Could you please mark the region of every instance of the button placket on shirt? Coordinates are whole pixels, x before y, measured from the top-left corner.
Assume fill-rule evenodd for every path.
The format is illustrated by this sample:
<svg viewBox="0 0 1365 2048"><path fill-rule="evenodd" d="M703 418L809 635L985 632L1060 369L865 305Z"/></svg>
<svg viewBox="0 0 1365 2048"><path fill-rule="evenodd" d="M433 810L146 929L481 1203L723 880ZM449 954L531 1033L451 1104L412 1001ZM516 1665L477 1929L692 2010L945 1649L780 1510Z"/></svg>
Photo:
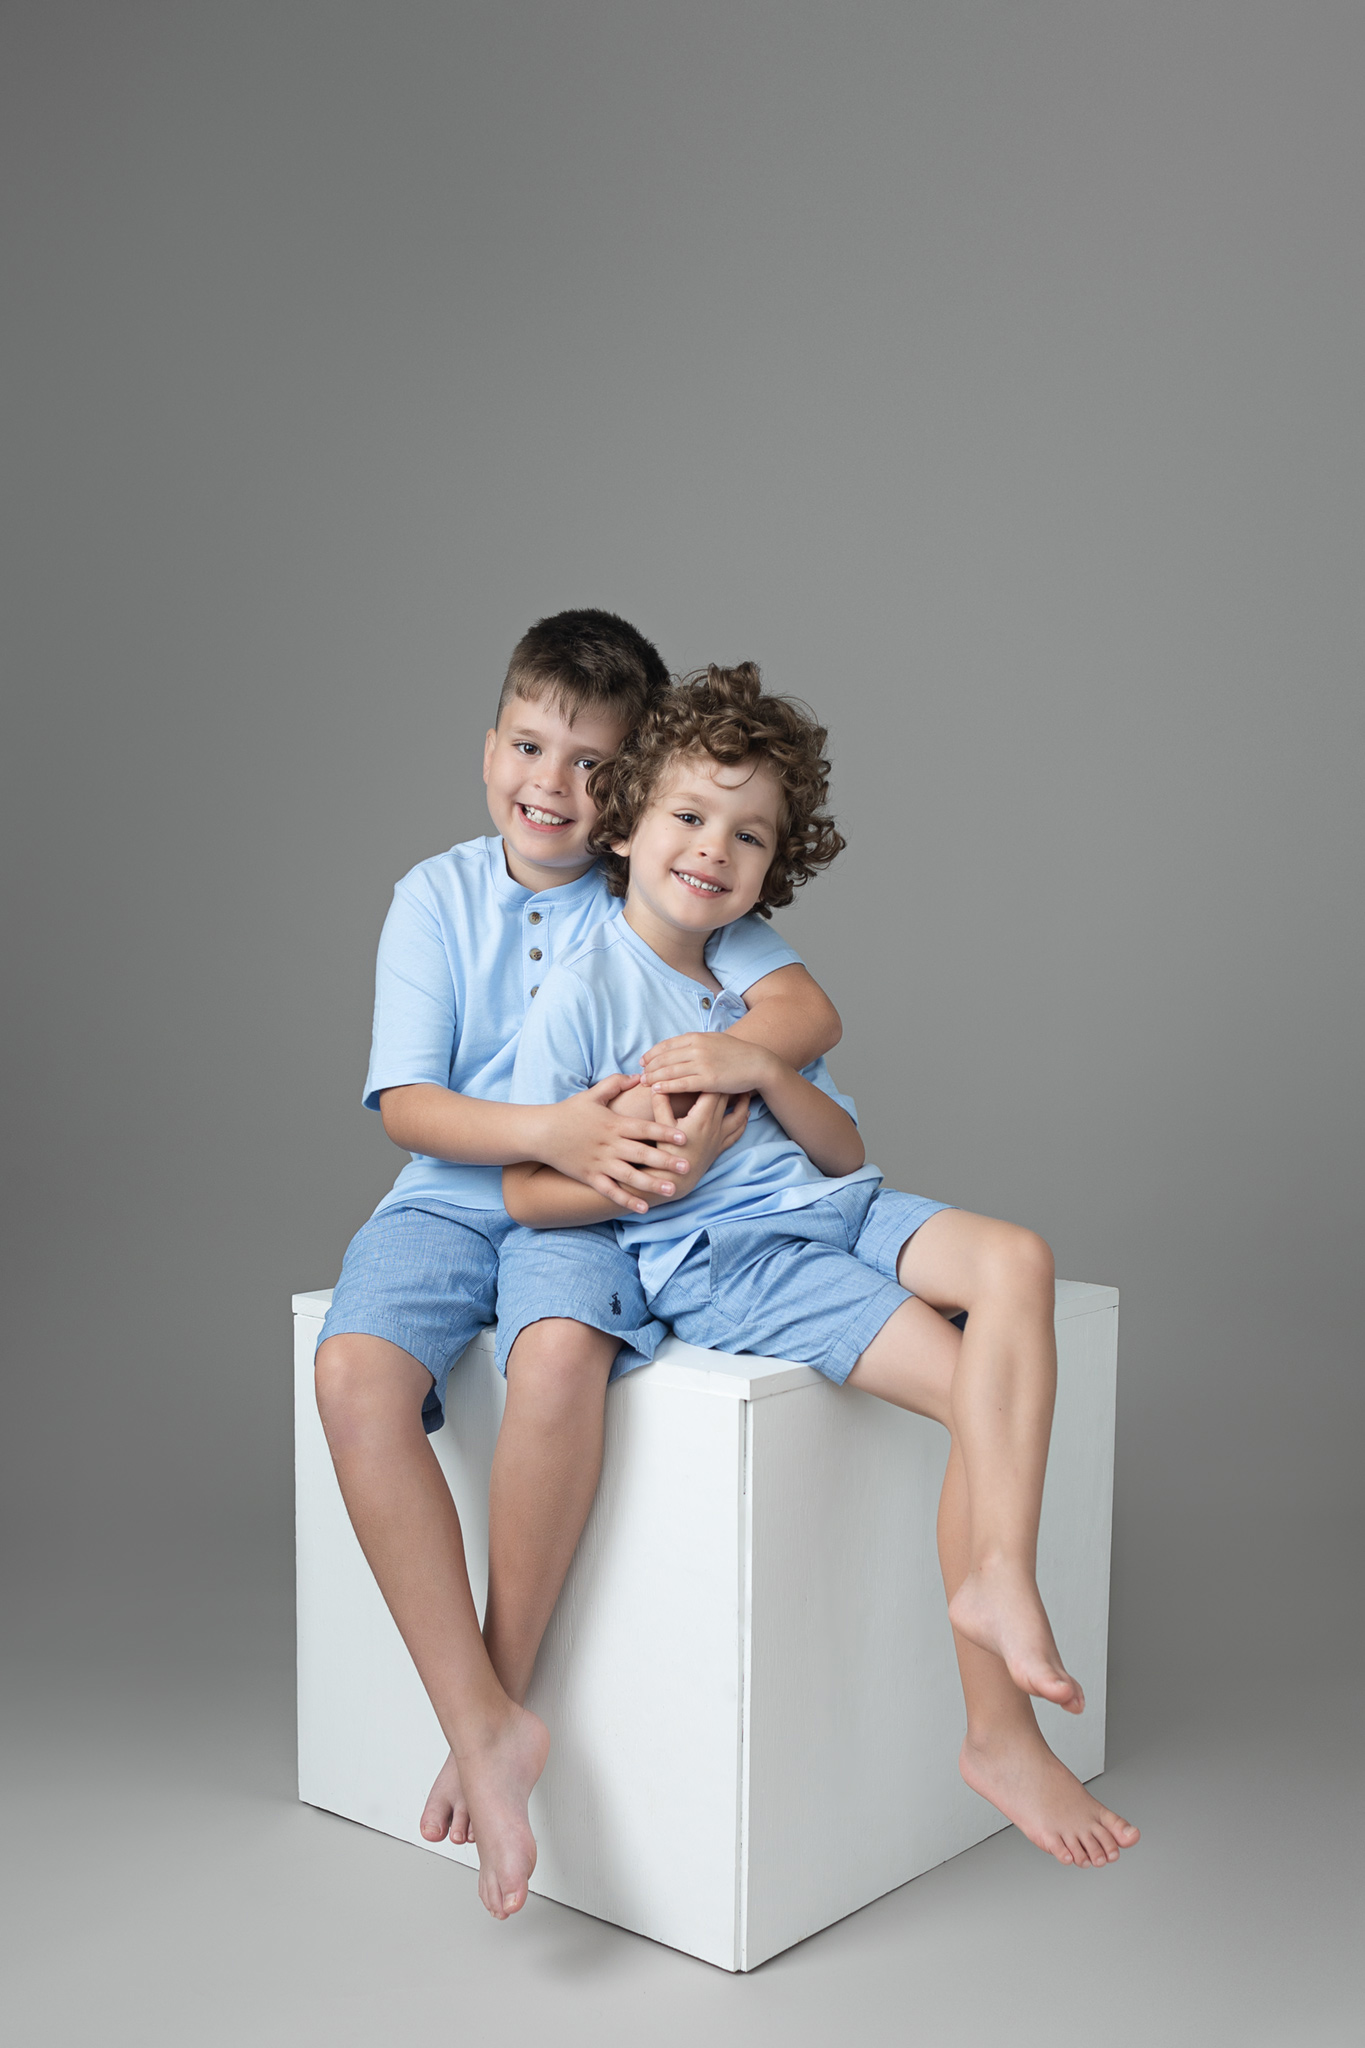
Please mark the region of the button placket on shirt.
<svg viewBox="0 0 1365 2048"><path fill-rule="evenodd" d="M526 911L526 921L529 926L539 926L548 921L548 913L532 908ZM545 949L541 944L530 945L527 951L527 957L530 962L540 964L545 958ZM527 992L528 1000L535 997L538 992L539 981L530 985ZM549 937L546 933L537 935L543 938Z"/></svg>

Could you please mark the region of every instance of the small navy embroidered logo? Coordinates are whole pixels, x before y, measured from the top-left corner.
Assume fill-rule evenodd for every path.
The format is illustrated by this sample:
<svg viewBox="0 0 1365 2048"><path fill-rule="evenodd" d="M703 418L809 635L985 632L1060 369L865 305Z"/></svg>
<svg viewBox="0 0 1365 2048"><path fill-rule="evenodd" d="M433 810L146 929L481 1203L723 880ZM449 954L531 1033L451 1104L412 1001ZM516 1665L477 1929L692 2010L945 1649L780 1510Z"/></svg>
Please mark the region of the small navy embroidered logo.
<svg viewBox="0 0 1365 2048"><path fill-rule="evenodd" d="M614 1292L611 1298L610 1306L611 1312L615 1317L621 1315L621 1306L619 1293Z"/></svg>

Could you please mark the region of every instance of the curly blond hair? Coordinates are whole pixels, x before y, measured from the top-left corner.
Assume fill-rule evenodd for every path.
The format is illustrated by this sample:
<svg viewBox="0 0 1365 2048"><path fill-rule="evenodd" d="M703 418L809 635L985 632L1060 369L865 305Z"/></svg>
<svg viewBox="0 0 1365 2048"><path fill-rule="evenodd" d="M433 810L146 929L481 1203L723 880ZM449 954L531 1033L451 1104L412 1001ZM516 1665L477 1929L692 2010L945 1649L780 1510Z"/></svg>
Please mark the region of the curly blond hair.
<svg viewBox="0 0 1365 2048"><path fill-rule="evenodd" d="M679 679L649 710L615 756L592 771L586 787L601 814L588 845L600 858L611 895L624 896L628 886L629 859L612 851L612 844L630 838L665 770L680 757L703 755L724 764L769 762L782 792L777 843L756 909L763 917L791 902L794 890L836 857L846 843L826 810L830 764L824 753L828 734L803 705L763 692L758 666L746 662L734 668L709 667Z"/></svg>

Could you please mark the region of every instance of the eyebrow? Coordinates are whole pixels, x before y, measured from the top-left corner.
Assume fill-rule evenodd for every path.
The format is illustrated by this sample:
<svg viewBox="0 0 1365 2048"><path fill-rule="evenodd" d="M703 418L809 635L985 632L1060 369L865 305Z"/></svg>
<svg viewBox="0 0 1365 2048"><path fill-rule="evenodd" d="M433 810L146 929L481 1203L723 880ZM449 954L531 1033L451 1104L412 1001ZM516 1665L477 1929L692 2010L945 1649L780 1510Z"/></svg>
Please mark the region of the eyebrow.
<svg viewBox="0 0 1365 2048"><path fill-rule="evenodd" d="M670 793L667 800L670 806L681 804L693 809L704 809L708 800L694 792L684 790ZM770 829L776 829L776 821L768 813L755 810L741 815L736 821L737 826L746 827L758 823Z"/></svg>
<svg viewBox="0 0 1365 2048"><path fill-rule="evenodd" d="M508 738L530 740L542 745L547 740L547 729L522 725L511 725L506 729ZM585 740L577 750L598 753L601 749Z"/></svg>

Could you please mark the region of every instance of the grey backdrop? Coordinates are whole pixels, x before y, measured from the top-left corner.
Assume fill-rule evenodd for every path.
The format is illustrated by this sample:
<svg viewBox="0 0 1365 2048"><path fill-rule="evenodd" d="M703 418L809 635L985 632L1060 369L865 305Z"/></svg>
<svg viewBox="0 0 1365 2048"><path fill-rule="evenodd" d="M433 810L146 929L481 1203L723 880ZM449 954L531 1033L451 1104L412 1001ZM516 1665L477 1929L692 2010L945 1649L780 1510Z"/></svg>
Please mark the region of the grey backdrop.
<svg viewBox="0 0 1365 2048"><path fill-rule="evenodd" d="M360 1103L374 944L395 877L483 824L478 749L510 645L532 617L574 603L622 610L680 667L750 657L829 721L849 851L781 921L845 1016L838 1062L890 1180L1039 1227L1066 1273L1123 1290L1112 1682L1117 1760L1193 1717L1207 1733L1278 1684L1274 1755L1322 1746L1313 1703L1355 1668L1361 1402L1358 1245L1365 278L1361 239L1365 12L1355 3L737 0L185 5L11 3L4 8L0 180L5 218L9 965L5 1528L22 1589L16 1675L60 1674L28 1723L70 1761L90 1738L71 1701L133 1740L155 1696L183 1730L230 1669L270 1704L242 1796L287 1801L288 1294L332 1281L346 1241L401 1163ZM1263 2016L1269 1993L1238 1946L1162 2022L1210 2013L1235 1981ZM313 2039L306 2022L260 2004L259 2038ZM71 1881L41 1800L33 1854ZM1325 1788L1310 1829L1323 1855L1342 1796ZM187 2038L144 2002L136 2039Z"/></svg>

